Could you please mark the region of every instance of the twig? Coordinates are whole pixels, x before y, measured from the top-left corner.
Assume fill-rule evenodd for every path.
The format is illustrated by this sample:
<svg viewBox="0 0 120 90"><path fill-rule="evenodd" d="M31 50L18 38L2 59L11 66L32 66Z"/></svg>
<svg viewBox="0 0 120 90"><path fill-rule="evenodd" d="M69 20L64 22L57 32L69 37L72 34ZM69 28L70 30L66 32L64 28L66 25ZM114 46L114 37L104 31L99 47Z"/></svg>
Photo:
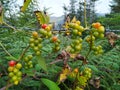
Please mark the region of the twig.
<svg viewBox="0 0 120 90"><path fill-rule="evenodd" d="M67 87L66 83L65 85L63 81L62 83L67 90L71 90Z"/></svg>
<svg viewBox="0 0 120 90"><path fill-rule="evenodd" d="M15 57L10 54L2 44L0 41L0 46L2 47L6 54L7 54L14 59L17 60Z"/></svg>
<svg viewBox="0 0 120 90"><path fill-rule="evenodd" d="M6 90L6 88L8 88L12 86L14 84L8 84L8 85L1 88L0 90Z"/></svg>
<svg viewBox="0 0 120 90"><path fill-rule="evenodd" d="M7 26L16 31L18 30L16 29L12 26L8 24L5 22L2 23Z"/></svg>
<svg viewBox="0 0 120 90"><path fill-rule="evenodd" d="M56 60L48 64L51 64L49 65L54 64L58 62L62 61L64 61L60 59L58 60Z"/></svg>
<svg viewBox="0 0 120 90"><path fill-rule="evenodd" d="M29 48L31 46L27 46L25 49L25 51L24 49L18 60L18 62L21 60Z"/></svg>

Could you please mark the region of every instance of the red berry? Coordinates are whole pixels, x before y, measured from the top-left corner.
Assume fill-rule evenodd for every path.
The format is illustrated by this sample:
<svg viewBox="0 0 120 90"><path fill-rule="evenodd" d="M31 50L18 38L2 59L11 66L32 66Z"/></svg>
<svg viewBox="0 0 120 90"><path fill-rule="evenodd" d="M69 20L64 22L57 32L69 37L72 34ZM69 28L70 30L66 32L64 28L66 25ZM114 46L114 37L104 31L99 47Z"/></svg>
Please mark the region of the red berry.
<svg viewBox="0 0 120 90"><path fill-rule="evenodd" d="M16 62L12 60L9 62L9 66L13 67L14 65L15 67Z"/></svg>
<svg viewBox="0 0 120 90"><path fill-rule="evenodd" d="M47 26L47 24L42 24L41 28L42 27L44 30Z"/></svg>

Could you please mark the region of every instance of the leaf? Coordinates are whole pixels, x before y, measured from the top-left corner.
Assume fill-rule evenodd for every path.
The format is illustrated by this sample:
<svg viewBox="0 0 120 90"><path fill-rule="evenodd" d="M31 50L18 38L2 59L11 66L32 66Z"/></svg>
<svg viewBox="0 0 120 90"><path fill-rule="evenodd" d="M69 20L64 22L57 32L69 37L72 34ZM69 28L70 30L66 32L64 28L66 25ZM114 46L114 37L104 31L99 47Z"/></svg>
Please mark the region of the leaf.
<svg viewBox="0 0 120 90"><path fill-rule="evenodd" d="M60 89L56 83L50 80L45 78L41 78L41 80L49 89L50 90L60 90Z"/></svg>
<svg viewBox="0 0 120 90"><path fill-rule="evenodd" d="M24 3L22 7L21 8L21 12L24 12L27 8L31 1L32 0L24 0Z"/></svg>
<svg viewBox="0 0 120 90"><path fill-rule="evenodd" d="M45 61L45 59L39 56L37 56L38 63L43 70L46 71L47 71L47 67Z"/></svg>
<svg viewBox="0 0 120 90"><path fill-rule="evenodd" d="M35 74L33 69L28 69L30 70L26 69L28 70L23 70L23 73L25 73L29 76L34 76L34 74Z"/></svg>
<svg viewBox="0 0 120 90"><path fill-rule="evenodd" d="M42 24L49 23L49 17L42 12L40 11L36 11L34 12L38 20L39 24Z"/></svg>
<svg viewBox="0 0 120 90"><path fill-rule="evenodd" d="M100 71L93 65L86 65L94 71L97 72Z"/></svg>
<svg viewBox="0 0 120 90"><path fill-rule="evenodd" d="M8 60L16 60L16 58L11 56L6 56L5 58Z"/></svg>
<svg viewBox="0 0 120 90"><path fill-rule="evenodd" d="M1 5L0 7L0 24L4 23L3 22L3 10Z"/></svg>

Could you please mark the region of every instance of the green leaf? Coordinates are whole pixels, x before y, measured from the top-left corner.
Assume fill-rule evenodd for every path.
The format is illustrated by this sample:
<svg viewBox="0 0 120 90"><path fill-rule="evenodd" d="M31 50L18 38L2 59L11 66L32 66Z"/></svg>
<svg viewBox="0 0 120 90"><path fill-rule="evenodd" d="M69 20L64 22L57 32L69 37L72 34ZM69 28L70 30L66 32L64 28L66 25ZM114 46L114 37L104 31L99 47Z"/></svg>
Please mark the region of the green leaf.
<svg viewBox="0 0 120 90"><path fill-rule="evenodd" d="M97 72L100 71L93 65L86 65L94 71Z"/></svg>
<svg viewBox="0 0 120 90"><path fill-rule="evenodd" d="M46 71L47 71L47 67L45 61L45 59L40 56L37 56L38 63L43 70Z"/></svg>
<svg viewBox="0 0 120 90"><path fill-rule="evenodd" d="M24 0L24 3L22 7L21 8L21 12L24 12L27 8L31 1L32 0Z"/></svg>
<svg viewBox="0 0 120 90"><path fill-rule="evenodd" d="M49 89L50 90L60 90L60 89L56 83L50 80L45 78L41 78L41 80Z"/></svg>
<svg viewBox="0 0 120 90"><path fill-rule="evenodd" d="M16 60L16 58L11 56L6 56L5 58L8 60Z"/></svg>
<svg viewBox="0 0 120 90"><path fill-rule="evenodd" d="M29 76L34 76L34 74L35 74L33 69L27 69L22 71L24 72L22 73L25 73Z"/></svg>

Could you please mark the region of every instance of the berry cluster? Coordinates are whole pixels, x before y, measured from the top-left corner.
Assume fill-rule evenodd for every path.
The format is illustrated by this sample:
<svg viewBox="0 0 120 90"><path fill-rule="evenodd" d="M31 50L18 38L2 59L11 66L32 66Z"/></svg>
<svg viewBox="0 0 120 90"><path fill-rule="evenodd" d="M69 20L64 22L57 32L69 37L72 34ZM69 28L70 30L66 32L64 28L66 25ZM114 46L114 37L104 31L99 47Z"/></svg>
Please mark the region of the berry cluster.
<svg viewBox="0 0 120 90"><path fill-rule="evenodd" d="M91 79L92 71L90 68L86 67L83 72L84 77L86 77L87 81L90 77Z"/></svg>
<svg viewBox="0 0 120 90"><path fill-rule="evenodd" d="M51 41L54 45L53 46L53 51L55 51L55 52L60 50L60 41L57 36L53 36L51 39Z"/></svg>
<svg viewBox="0 0 120 90"><path fill-rule="evenodd" d="M92 49L96 55L104 53L103 52L103 50L101 45L97 45L99 46L92 46Z"/></svg>
<svg viewBox="0 0 120 90"><path fill-rule="evenodd" d="M52 35L52 31L51 33L52 26L51 25L43 24L41 27L41 29L39 31L41 35L41 37L46 38L50 38Z"/></svg>
<svg viewBox="0 0 120 90"><path fill-rule="evenodd" d="M8 75L10 79L10 82L16 84L14 85L18 85L19 81L20 82L22 78L22 72L19 70L22 68L22 64L20 63L16 63L16 62L12 60L12 61L9 62L9 68L8 66L9 75Z"/></svg>
<svg viewBox="0 0 120 90"><path fill-rule="evenodd" d="M73 53L79 53L82 48L82 39L80 38L75 38L77 39L72 39L72 42L70 46L71 46L71 48L70 52Z"/></svg>
<svg viewBox="0 0 120 90"><path fill-rule="evenodd" d="M87 85L87 81L91 78L92 73L91 69L86 67L83 71L79 72L79 70L80 69L76 68L68 75L68 79L72 81L72 82L76 82L76 86L75 90L83 90L83 88Z"/></svg>
<svg viewBox="0 0 120 90"><path fill-rule="evenodd" d="M98 21L97 23L93 23L92 26L93 27L92 32L94 36L99 38L103 38L104 36L105 29L104 26L102 26Z"/></svg>
<svg viewBox="0 0 120 90"><path fill-rule="evenodd" d="M70 52L73 53L79 53L81 51L82 47L82 37L81 39L82 34L83 30L84 32L84 28L80 25L80 21L74 20L75 21L72 20L70 24L69 22L69 29L71 30L71 34L72 42L70 46L71 46L71 48Z"/></svg>
<svg viewBox="0 0 120 90"><path fill-rule="evenodd" d="M69 23L69 26L71 30L72 36L74 38L77 36L81 36L83 31L84 31L84 28L80 25L80 21L77 21Z"/></svg>
<svg viewBox="0 0 120 90"><path fill-rule="evenodd" d="M25 64L25 69L33 68L33 62L31 61L33 56L31 55L27 55L24 59L25 63L24 66Z"/></svg>
<svg viewBox="0 0 120 90"><path fill-rule="evenodd" d="M42 43L41 45L42 40L43 39L39 37L38 33L34 31L32 34L32 37L30 39L30 47L34 50L36 55L40 55L41 53L40 49L42 48Z"/></svg>

